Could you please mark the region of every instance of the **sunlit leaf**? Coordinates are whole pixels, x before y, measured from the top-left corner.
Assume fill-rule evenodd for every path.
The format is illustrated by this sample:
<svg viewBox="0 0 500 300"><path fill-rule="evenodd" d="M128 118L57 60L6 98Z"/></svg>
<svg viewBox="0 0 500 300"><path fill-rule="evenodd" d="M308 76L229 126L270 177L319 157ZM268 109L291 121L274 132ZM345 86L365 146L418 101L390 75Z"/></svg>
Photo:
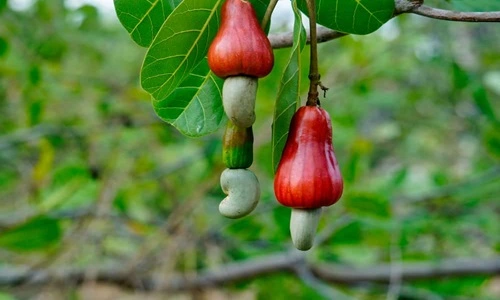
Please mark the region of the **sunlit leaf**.
<svg viewBox="0 0 500 300"><path fill-rule="evenodd" d="M306 42L306 35L305 30L302 25L302 19L297 7L297 1L293 1L292 6L295 18L294 25L294 38L291 55L281 79L275 106L272 129L273 161L274 170L276 171L288 135L289 125L292 118L300 103L299 93L300 91L300 73L301 63L300 54L304 47Z"/></svg>
<svg viewBox="0 0 500 300"><path fill-rule="evenodd" d="M368 34L378 29L385 23L392 18L395 6L394 0L335 0L331 1L316 1L317 21L319 24L338 31L355 34ZM299 1L298 3L301 10L308 15L305 1Z"/></svg>
<svg viewBox="0 0 500 300"><path fill-rule="evenodd" d="M114 0L115 9L119 20L128 32L133 40L139 45L145 47L149 46L160 29L165 20L179 4L183 0L156 0L152 1L148 0Z"/></svg>
<svg viewBox="0 0 500 300"><path fill-rule="evenodd" d="M57 243L61 239L62 231L58 220L45 217L37 217L19 225L17 225L4 231L0 232L0 247L4 247L11 250L18 251L31 251L44 249Z"/></svg>

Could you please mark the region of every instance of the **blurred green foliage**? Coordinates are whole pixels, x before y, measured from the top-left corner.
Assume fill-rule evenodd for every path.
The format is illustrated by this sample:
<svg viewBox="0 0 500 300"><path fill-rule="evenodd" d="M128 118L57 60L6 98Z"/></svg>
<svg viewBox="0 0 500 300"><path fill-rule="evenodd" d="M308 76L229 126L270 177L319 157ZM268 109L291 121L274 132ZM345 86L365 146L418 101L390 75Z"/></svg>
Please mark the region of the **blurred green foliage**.
<svg viewBox="0 0 500 300"><path fill-rule="evenodd" d="M293 248L288 230L289 210L276 204L272 187L271 124L278 84L291 49L275 50L276 68L259 83L253 169L261 181L262 199L256 211L242 220L228 220L219 215L217 206L224 196L217 181L224 167L221 160L221 131L195 140L182 135L155 115L148 95L139 87L139 73L144 50L135 45L113 16L102 16L92 5L71 10L61 1L38 1L26 11L15 11L0 2L0 265L63 267L139 266L149 272L190 272ZM494 257L500 250L500 123L500 45L498 25L449 23L402 15L372 35L350 36L320 45L320 65L323 84L330 88L322 104L332 117L336 155L345 178L345 194L339 203L324 211L319 233L330 232L324 243L310 251L307 259L366 267L399 257L397 262L438 261L443 258ZM403 283L401 299L495 299L493 279L486 277L464 277ZM325 296L304 281L284 272L224 287L229 291L251 290L257 299L320 298ZM357 299L386 299L387 286L380 284L335 287ZM9 288L8 294L25 296L23 289ZM306 83L308 67L303 65L301 82ZM308 51L303 51L303 61L307 61ZM75 295L68 285L66 295ZM303 97L308 89L303 83Z"/></svg>

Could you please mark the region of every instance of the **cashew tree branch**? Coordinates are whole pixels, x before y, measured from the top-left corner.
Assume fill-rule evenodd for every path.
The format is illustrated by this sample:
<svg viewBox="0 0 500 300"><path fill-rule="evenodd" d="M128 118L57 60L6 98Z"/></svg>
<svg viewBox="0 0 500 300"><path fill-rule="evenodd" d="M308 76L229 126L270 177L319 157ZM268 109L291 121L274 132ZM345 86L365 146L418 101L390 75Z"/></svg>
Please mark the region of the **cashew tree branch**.
<svg viewBox="0 0 500 300"><path fill-rule="evenodd" d="M460 12L434 8L424 5L423 4L424 0L395 0L395 6L394 17L406 13L410 13L434 19L461 22L500 22L500 11L484 12ZM273 48L277 49L291 47L293 43L293 33L289 32L287 33L273 34L269 35L269 39ZM317 42L320 43L330 41L347 35L348 34L335 31L330 29L319 27L317 33ZM308 43L310 43L310 38L308 35Z"/></svg>
<svg viewBox="0 0 500 300"><path fill-rule="evenodd" d="M500 11L486 12L460 12L440 9L434 8L428 6L422 5L411 10L410 13L416 14L430 18L442 20L464 22L500 22Z"/></svg>
<svg viewBox="0 0 500 300"><path fill-rule="evenodd" d="M368 282L389 283L391 274L391 264L382 264L359 268L323 262L309 262L304 254L296 251L268 255L240 262L229 263L212 269L191 274L164 274L146 275L117 266L113 268L42 270L31 270L18 267L0 267L0 286L41 285L52 283L79 285L86 281L91 281L116 284L122 287L136 290L175 291L184 291L225 285L239 281L252 279L266 274L283 273L289 273L299 277L303 275L297 270L305 271L318 280L325 282L350 285ZM446 259L434 262L403 263L401 270L402 280L406 281L445 277L458 277L480 275L500 275L500 257L493 257L488 259L475 258L457 259Z"/></svg>

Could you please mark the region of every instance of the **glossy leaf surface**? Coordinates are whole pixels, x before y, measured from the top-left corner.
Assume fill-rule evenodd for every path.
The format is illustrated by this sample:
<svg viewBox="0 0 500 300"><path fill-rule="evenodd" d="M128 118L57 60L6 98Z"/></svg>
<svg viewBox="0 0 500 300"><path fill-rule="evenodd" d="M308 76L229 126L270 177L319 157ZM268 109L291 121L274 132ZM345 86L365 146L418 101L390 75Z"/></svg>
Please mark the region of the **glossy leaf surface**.
<svg viewBox="0 0 500 300"><path fill-rule="evenodd" d="M143 0L115 0L114 3L116 12L119 19L122 24L129 33L132 39L139 45L145 47L149 46L160 29L165 20L182 0L157 0L153 1Z"/></svg>
<svg viewBox="0 0 500 300"><path fill-rule="evenodd" d="M342 32L356 34L368 34L375 31L392 18L394 10L394 0L334 0L332 1L316 1L317 22L326 27ZM302 11L308 15L305 1L299 1L299 6Z"/></svg>

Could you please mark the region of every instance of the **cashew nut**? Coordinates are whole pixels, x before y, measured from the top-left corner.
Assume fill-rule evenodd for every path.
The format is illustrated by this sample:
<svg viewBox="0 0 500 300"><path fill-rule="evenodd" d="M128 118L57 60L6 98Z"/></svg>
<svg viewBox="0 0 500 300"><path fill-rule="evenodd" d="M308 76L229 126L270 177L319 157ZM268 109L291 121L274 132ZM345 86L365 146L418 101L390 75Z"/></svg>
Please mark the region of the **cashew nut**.
<svg viewBox="0 0 500 300"><path fill-rule="evenodd" d="M293 243L297 249L304 251L309 250L313 245L314 239L319 221L320 220L322 208L312 209L300 209L292 208L291 218L290 223L290 230Z"/></svg>
<svg viewBox="0 0 500 300"><path fill-rule="evenodd" d="M227 116L237 126L244 128L250 127L255 121L255 111L254 113L258 82L258 78L247 76L233 76L225 79L222 94L223 105Z"/></svg>
<svg viewBox="0 0 500 300"><path fill-rule="evenodd" d="M220 182L223 192L228 195L219 205L219 212L226 217L231 218L240 218L249 214L257 205L260 195L260 188L258 180L254 173L246 169L225 169L221 175Z"/></svg>

